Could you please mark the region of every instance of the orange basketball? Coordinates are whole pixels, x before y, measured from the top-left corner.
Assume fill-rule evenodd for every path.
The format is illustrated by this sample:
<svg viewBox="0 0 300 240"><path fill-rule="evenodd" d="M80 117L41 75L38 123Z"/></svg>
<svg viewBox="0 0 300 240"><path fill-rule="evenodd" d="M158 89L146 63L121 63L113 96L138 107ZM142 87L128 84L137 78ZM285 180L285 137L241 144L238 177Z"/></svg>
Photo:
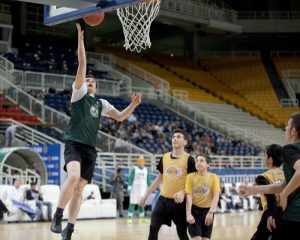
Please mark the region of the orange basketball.
<svg viewBox="0 0 300 240"><path fill-rule="evenodd" d="M96 26L100 24L101 24L104 19L105 15L104 12L101 12L99 13L85 17L83 18L86 24L90 25L91 26Z"/></svg>

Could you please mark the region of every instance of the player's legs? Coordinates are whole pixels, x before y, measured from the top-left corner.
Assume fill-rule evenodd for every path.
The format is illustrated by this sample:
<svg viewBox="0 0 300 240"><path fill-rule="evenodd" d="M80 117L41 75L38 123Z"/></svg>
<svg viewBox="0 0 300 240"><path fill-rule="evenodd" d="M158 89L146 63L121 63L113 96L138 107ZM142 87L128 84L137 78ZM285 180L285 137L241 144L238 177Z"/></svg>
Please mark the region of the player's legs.
<svg viewBox="0 0 300 240"><path fill-rule="evenodd" d="M128 224L132 224L132 220L135 208L135 204L130 203L128 209L128 217L127 222Z"/></svg>
<svg viewBox="0 0 300 240"><path fill-rule="evenodd" d="M267 228L267 220L269 216L268 212L265 211L262 215L260 222L257 227L257 230L252 237L251 240L268 240L271 235L271 233Z"/></svg>
<svg viewBox="0 0 300 240"><path fill-rule="evenodd" d="M51 231L55 233L61 233L62 229L61 223L63 215L63 211L65 207L70 200L74 192L75 187L76 187L79 182L80 178L80 162L76 161L70 161L66 166L68 174L67 180L64 183L61 189L57 208L51 223Z"/></svg>
<svg viewBox="0 0 300 240"><path fill-rule="evenodd" d="M82 193L85 185L90 182L93 176L97 154L96 150L92 147L80 144L80 149L78 149L78 151L82 160L81 166L81 170L80 175L81 177L78 183L75 187L74 192L71 199L69 207L68 223L66 227L62 232L62 234L63 240L71 240L71 237L74 230L74 226L80 209L82 197Z"/></svg>
<svg viewBox="0 0 300 240"><path fill-rule="evenodd" d="M138 206L139 217L141 218L145 216L145 208L140 206Z"/></svg>
<svg viewBox="0 0 300 240"><path fill-rule="evenodd" d="M180 240L189 240L189 238L187 232L187 228L188 224L186 221L186 203L185 201L182 203L178 204L173 208L171 213L172 219L174 222L176 226L177 234Z"/></svg>
<svg viewBox="0 0 300 240"><path fill-rule="evenodd" d="M117 195L117 207L119 212L119 216L122 217L123 217L123 209L124 193L122 192L118 192Z"/></svg>
<svg viewBox="0 0 300 240"><path fill-rule="evenodd" d="M67 179L64 183L61 189L61 191L58 203L58 208L60 208L64 209L67 204L70 200L74 192L75 188L78 184L80 180L80 162L76 161L73 161L68 163L66 168L67 168L68 175Z"/></svg>
<svg viewBox="0 0 300 240"><path fill-rule="evenodd" d="M63 240L71 240L71 237L74 230L74 226L76 222L77 217L81 206L82 198L82 194L84 187L88 182L88 181L82 178L81 178L78 184L75 188L75 190L72 196L69 207L68 223L64 230L63 229L62 234Z"/></svg>
<svg viewBox="0 0 300 240"><path fill-rule="evenodd" d="M210 225L205 225L205 222L206 216L209 210L209 208L199 208L193 205L192 208L192 214L196 221L194 224L189 224L188 227L188 231L192 239L197 239L208 240L211 238L213 227L213 223Z"/></svg>
<svg viewBox="0 0 300 240"><path fill-rule="evenodd" d="M168 213L170 212L170 207L172 207L169 201L173 201L174 203L174 200L170 200L160 196L152 213L150 226L150 230L148 238L148 240L157 240L158 238L158 234L160 229L163 224L168 224L166 225L171 226L171 219Z"/></svg>
<svg viewBox="0 0 300 240"><path fill-rule="evenodd" d="M271 240L280 240L284 239L293 240L298 240L299 238L299 234L298 234L300 227L300 222L289 221L281 220L277 225L276 229L273 232Z"/></svg>
<svg viewBox="0 0 300 240"><path fill-rule="evenodd" d="M88 181L82 178L81 178L79 182L75 188L75 190L73 194L69 205L69 209L68 222L74 224L76 223L77 216L80 209L82 197L82 193L85 186L88 182Z"/></svg>

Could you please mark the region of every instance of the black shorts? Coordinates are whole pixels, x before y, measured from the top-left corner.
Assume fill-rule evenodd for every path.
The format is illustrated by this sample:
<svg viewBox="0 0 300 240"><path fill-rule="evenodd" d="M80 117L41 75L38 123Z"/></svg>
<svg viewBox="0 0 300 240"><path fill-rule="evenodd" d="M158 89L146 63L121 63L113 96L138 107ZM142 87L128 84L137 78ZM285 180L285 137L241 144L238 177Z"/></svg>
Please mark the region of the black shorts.
<svg viewBox="0 0 300 240"><path fill-rule="evenodd" d="M186 221L186 202L180 203L175 203L174 199L171 199L160 196L157 202L151 218L151 224L153 223L154 225L159 224L157 225L162 225L164 224L170 226L172 221L176 224L175 225L183 228L187 228L188 223Z"/></svg>
<svg viewBox="0 0 300 240"><path fill-rule="evenodd" d="M67 173L66 165L70 162L72 161L76 161L80 162L81 168L81 177L86 180L90 183L94 173L94 170L97 156L97 152L95 148L91 146L84 144L72 141L66 141L65 146L64 154L65 162L64 169Z"/></svg>
<svg viewBox="0 0 300 240"><path fill-rule="evenodd" d="M281 220L280 219L279 224L276 225L276 229L274 231L272 235L272 240L299 240L299 234L300 224L300 220L299 222L283 220Z"/></svg>
<svg viewBox="0 0 300 240"><path fill-rule="evenodd" d="M260 222L257 227L257 230L252 237L251 240L260 240L269 239L272 233L267 229L267 221L270 215L270 214L267 210L263 212ZM278 226L279 221L282 215L282 208L278 207L275 215L276 226Z"/></svg>
<svg viewBox="0 0 300 240"><path fill-rule="evenodd" d="M193 224L189 224L188 229L189 233L192 238L195 237L199 236L203 238L209 238L210 240L211 236L213 227L213 222L211 225L207 226L205 224L205 219L207 214L209 210L209 208L200 208L193 205L192 206L192 214L195 220L195 223Z"/></svg>

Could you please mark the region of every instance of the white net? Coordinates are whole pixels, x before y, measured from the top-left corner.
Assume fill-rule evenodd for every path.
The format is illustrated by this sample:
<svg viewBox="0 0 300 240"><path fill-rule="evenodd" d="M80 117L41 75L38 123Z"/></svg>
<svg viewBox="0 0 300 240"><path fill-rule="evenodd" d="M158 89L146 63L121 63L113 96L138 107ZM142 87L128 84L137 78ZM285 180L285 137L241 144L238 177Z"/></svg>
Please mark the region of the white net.
<svg viewBox="0 0 300 240"><path fill-rule="evenodd" d="M124 46L126 50L135 51L140 52L148 47L151 48L150 34L150 30L151 24L159 12L160 4L161 0L147 0L141 3L132 5L117 9L117 13L120 20L122 24L125 38L125 42Z"/></svg>

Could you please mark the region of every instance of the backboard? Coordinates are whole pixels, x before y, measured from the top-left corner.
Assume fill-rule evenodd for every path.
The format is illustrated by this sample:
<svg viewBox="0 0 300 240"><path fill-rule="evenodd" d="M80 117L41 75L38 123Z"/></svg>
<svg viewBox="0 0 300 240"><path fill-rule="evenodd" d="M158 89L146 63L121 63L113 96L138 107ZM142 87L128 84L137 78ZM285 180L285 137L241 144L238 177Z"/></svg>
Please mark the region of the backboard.
<svg viewBox="0 0 300 240"><path fill-rule="evenodd" d="M105 12L115 10L119 8L138 3L144 0L75 0L52 0L44 1L34 0L30 0L30 2L48 4L44 6L44 25L54 25L78 19L100 12Z"/></svg>

